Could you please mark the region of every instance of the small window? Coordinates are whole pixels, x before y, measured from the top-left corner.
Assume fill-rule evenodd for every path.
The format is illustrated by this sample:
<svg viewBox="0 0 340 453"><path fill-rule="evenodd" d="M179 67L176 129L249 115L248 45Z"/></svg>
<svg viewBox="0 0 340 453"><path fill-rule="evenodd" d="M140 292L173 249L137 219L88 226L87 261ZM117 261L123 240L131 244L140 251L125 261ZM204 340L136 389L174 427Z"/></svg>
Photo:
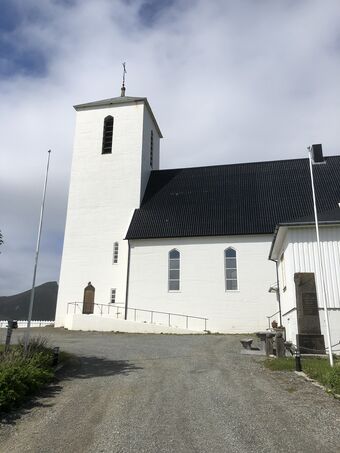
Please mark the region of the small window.
<svg viewBox="0 0 340 453"><path fill-rule="evenodd" d="M116 289L114 288L115 289L111 289L110 301L111 303L115 303L116 299Z"/></svg>
<svg viewBox="0 0 340 453"><path fill-rule="evenodd" d="M225 250L225 272L226 290L229 291L233 291L238 290L237 267L236 250L232 248L229 248Z"/></svg>
<svg viewBox="0 0 340 453"><path fill-rule="evenodd" d="M178 250L174 249L169 252L169 256L168 285L168 291L179 291L180 287L180 253Z"/></svg>
<svg viewBox="0 0 340 453"><path fill-rule="evenodd" d="M153 168L153 149L154 143L153 134L153 130L151 130L150 139L150 167Z"/></svg>
<svg viewBox="0 0 340 453"><path fill-rule="evenodd" d="M118 258L119 246L118 242L115 242L113 246L113 264L118 264Z"/></svg>
<svg viewBox="0 0 340 453"><path fill-rule="evenodd" d="M102 154L107 154L112 153L113 128L114 120L112 116L107 116L104 120L103 133Z"/></svg>

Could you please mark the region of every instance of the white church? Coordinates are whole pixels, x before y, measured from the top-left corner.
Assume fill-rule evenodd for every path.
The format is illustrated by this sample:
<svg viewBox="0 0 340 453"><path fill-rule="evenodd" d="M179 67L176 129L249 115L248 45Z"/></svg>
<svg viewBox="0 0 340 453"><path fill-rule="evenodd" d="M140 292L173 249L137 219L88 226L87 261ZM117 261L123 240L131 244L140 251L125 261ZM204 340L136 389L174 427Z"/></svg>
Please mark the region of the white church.
<svg viewBox="0 0 340 453"><path fill-rule="evenodd" d="M124 86L120 97L76 105L76 126L65 233L55 325L77 330L125 331L130 332L200 332L243 333L265 330L273 320L285 327L287 338L295 343L298 334L302 343L322 346L325 324L319 278L316 272L316 245L311 184L308 158L300 159L163 170L159 169L161 131L147 98L126 96ZM321 145L314 148L323 162L313 166L320 223L321 242L325 265L326 293L333 343L340 339L340 156L322 157ZM316 335L319 341L310 343L302 335ZM304 278L310 282L307 293L303 293Z"/></svg>

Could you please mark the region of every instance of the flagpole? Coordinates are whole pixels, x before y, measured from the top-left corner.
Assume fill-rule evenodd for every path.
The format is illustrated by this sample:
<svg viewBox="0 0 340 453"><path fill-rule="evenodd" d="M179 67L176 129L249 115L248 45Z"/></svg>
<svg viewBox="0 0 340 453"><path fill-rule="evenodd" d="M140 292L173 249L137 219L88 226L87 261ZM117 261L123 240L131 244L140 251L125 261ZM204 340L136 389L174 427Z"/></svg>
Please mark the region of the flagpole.
<svg viewBox="0 0 340 453"><path fill-rule="evenodd" d="M38 232L35 257L35 262L33 276L33 280L31 292L30 297L29 309L27 325L27 329L24 341L24 347L26 352L29 343L30 329L32 317L34 299L35 289L35 284L37 269L38 259L39 255L40 243L42 227L44 210L46 193L47 184L49 167L50 157L51 150L48 150L48 155L46 171L44 184L43 191L42 201L40 213L40 218Z"/></svg>
<svg viewBox="0 0 340 453"><path fill-rule="evenodd" d="M331 339L328 312L327 301L327 297L324 273L324 269L322 261L322 254L320 242L319 229L318 217L317 212L315 190L313 173L312 160L312 152L311 147L308 147L309 155L309 161L311 180L313 199L314 211L315 223L317 242L317 260L318 273L320 285L320 292L319 296L323 299L323 304L325 316L326 330L327 339L328 345L329 357L329 361L332 368L333 366L333 360Z"/></svg>

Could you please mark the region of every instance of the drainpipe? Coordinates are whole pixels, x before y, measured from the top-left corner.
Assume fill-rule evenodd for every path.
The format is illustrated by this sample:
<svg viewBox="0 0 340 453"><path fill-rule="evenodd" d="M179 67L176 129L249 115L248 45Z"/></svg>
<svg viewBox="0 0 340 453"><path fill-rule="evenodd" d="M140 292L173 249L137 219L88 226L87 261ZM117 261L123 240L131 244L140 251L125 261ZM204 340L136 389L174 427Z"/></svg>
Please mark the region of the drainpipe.
<svg viewBox="0 0 340 453"><path fill-rule="evenodd" d="M279 281L278 264L278 260L277 260L270 258L269 259L269 260L275 262L276 268L276 278L277 288L277 292L276 292L279 309L279 312L280 326L282 326L282 320L281 303L280 288Z"/></svg>
<svg viewBox="0 0 340 453"><path fill-rule="evenodd" d="M278 260L275 260L276 265L276 269L277 287L277 297L279 308L280 326L281 328L282 324L282 319L281 304L280 287L279 281L278 264Z"/></svg>
<svg viewBox="0 0 340 453"><path fill-rule="evenodd" d="M124 319L127 320L128 310L128 304L129 286L130 268L130 248L131 250L129 239L128 242L128 256L127 271L126 288L125 307L125 314Z"/></svg>

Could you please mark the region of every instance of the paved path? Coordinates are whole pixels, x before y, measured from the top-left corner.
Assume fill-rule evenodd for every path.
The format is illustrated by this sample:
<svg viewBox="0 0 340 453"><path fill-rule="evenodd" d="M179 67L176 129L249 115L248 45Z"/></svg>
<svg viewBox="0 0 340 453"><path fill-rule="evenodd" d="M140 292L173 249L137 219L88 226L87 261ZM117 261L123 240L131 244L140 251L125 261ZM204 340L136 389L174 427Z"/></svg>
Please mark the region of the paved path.
<svg viewBox="0 0 340 453"><path fill-rule="evenodd" d="M32 405L19 412L11 424L2 426L0 437L0 451L45 453L124 452L150 453L233 452L295 452L323 453L340 452L340 403L317 388L291 373L273 373L263 368L258 357L240 356L239 336L186 336L79 333L44 328L53 343L80 357L65 374L62 379Z"/></svg>

